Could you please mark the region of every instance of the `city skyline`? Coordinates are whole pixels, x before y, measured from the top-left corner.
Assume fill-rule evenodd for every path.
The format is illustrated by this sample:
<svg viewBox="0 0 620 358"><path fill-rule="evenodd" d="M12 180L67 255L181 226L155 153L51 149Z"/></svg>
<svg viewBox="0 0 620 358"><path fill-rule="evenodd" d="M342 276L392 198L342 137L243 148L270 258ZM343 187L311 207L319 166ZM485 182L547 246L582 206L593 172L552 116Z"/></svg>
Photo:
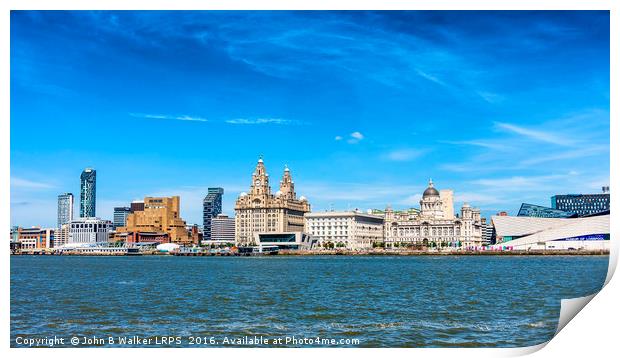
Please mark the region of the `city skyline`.
<svg viewBox="0 0 620 358"><path fill-rule="evenodd" d="M113 208L147 196L180 196L182 217L189 223L202 223L202 201L209 187L224 187L223 213L231 215L239 193L249 191L249 175L259 155L265 155L268 172L280 173L288 163L294 176L297 194L307 197L314 211L354 208L416 207L430 177L440 189L455 190L454 206L468 202L486 217L503 209L515 214L523 202L548 206L552 195L574 193L597 193L609 183L609 12L402 12L398 13L370 12L33 12L12 12L11 18L11 225L54 227L58 195L65 192L79 193L79 172L88 166L97 170L97 216L112 220ZM54 140L34 142L32 136Z"/></svg>

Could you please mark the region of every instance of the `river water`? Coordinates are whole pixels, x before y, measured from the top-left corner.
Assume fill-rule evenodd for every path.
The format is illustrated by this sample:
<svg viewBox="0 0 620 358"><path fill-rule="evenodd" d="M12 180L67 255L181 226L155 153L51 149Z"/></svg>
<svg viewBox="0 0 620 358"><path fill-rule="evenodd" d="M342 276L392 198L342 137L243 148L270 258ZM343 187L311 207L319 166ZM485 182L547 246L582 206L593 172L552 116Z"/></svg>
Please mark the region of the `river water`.
<svg viewBox="0 0 620 358"><path fill-rule="evenodd" d="M597 292L603 286L608 264L608 256L285 256L263 257L182 257L160 256L121 257L35 256L11 256L11 347L23 346L24 339L54 337L65 338L64 342L54 346L71 346L69 338L75 336L81 340L78 345L129 346L118 341L123 337L152 338L132 346L198 347L213 346L248 346L249 339L264 339L271 345L280 337L283 346L430 347L513 347L534 345L551 339L556 329L560 310L560 299L584 296ZM176 337L170 345L160 337ZM89 341L89 337L102 338L106 341Z"/></svg>

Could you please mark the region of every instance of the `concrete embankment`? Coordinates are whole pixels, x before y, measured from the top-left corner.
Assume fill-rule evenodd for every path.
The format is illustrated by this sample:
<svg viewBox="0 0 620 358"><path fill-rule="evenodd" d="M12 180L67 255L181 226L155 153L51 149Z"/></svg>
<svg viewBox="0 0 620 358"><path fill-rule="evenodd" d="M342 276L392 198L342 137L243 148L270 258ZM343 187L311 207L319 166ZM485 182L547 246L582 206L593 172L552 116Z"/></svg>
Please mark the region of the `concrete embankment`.
<svg viewBox="0 0 620 358"><path fill-rule="evenodd" d="M554 256L555 255L573 255L577 256L586 255L609 255L609 250L538 250L520 251L516 250L496 251L451 251L449 252L401 250L380 250L358 251L335 250L307 251L296 251L280 251L279 255L303 256L314 255L327 255L325 256L335 255L358 256L358 255L379 256L387 255L394 256L476 256L501 256L542 255Z"/></svg>
<svg viewBox="0 0 620 358"><path fill-rule="evenodd" d="M568 255L575 256L598 255L609 255L609 250L538 250L520 251L516 250L502 251L452 251L448 252L401 250L378 250L358 251L336 250L313 250L309 251L281 250L277 255L284 256L529 256L549 256ZM204 252L173 253L153 251L145 251L139 255L164 255L187 256L234 256L232 255L215 254ZM83 253L73 252L65 252L61 255L68 256L134 256L123 252L112 252L108 253L96 252L87 252ZM13 255L59 255L59 253L49 252L25 252L10 253Z"/></svg>

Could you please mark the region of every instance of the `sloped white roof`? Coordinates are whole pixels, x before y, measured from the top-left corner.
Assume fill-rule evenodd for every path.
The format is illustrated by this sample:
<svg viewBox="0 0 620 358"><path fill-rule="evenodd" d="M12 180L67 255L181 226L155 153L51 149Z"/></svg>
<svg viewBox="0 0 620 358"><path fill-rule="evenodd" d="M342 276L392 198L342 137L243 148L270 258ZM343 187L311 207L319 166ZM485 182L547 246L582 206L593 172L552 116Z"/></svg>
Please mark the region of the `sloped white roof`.
<svg viewBox="0 0 620 358"><path fill-rule="evenodd" d="M574 220L576 219L554 218L522 217L516 216L492 216L491 220L495 228L497 236L521 236L533 234L545 230L565 225L565 220Z"/></svg>
<svg viewBox="0 0 620 358"><path fill-rule="evenodd" d="M564 219L547 218L543 220L550 220L552 227L537 232L521 238L498 244L495 246L518 246L530 244L580 236L598 234L610 234L610 215L600 215L602 216L585 217L581 218ZM533 220L533 226L537 225L541 225L538 220ZM525 222L520 221L521 224L525 224ZM528 218L531 219L540 219L538 218Z"/></svg>

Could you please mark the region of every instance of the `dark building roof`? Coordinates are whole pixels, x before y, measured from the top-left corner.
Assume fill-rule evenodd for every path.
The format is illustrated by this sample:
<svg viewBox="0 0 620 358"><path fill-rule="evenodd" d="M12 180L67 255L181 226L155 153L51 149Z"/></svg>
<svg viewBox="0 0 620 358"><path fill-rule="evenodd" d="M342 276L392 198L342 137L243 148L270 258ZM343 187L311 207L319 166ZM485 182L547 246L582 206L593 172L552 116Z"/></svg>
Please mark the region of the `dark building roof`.
<svg viewBox="0 0 620 358"><path fill-rule="evenodd" d="M438 196L440 195L437 189L435 189L433 184L432 180L433 179L429 180L429 185L427 189L423 192L423 197L432 196Z"/></svg>

